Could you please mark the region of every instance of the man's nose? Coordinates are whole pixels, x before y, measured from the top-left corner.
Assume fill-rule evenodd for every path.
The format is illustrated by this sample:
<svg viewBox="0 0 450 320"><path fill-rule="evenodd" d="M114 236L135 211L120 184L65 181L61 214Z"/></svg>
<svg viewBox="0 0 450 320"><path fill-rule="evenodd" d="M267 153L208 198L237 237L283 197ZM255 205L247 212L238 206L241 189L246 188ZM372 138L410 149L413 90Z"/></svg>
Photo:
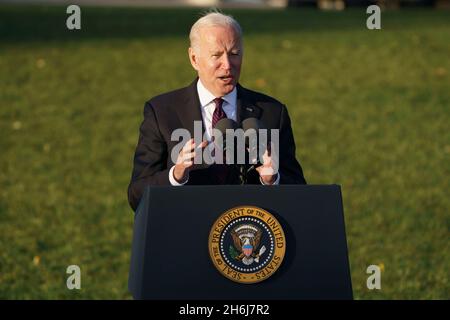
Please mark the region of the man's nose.
<svg viewBox="0 0 450 320"><path fill-rule="evenodd" d="M222 69L228 70L232 69L231 68L230 58L229 55L225 53L223 56L222 61Z"/></svg>

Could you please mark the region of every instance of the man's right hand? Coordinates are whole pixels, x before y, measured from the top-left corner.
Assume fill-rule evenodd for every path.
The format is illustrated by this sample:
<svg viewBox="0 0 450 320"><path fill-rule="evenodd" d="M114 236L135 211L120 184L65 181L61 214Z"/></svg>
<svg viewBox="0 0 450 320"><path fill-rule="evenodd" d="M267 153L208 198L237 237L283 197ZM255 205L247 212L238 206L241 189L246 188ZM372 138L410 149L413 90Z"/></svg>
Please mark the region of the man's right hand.
<svg viewBox="0 0 450 320"><path fill-rule="evenodd" d="M194 159L197 152L203 152L203 148L207 146L208 142L209 141L203 140L196 148L194 139L192 138L184 145L178 156L173 172L174 177L177 182L182 183L187 180L189 176L189 172L192 168L194 163Z"/></svg>

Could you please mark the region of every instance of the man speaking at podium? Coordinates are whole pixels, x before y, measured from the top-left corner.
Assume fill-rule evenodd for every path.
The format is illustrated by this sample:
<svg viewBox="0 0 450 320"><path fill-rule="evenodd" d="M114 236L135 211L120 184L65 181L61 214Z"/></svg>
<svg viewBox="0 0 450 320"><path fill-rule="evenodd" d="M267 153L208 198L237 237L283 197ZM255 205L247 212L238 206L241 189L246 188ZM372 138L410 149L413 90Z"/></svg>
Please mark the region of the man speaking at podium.
<svg viewBox="0 0 450 320"><path fill-rule="evenodd" d="M295 144L289 116L285 105L271 97L244 88L238 84L243 57L243 44L241 27L232 17L216 12L207 14L195 22L191 29L189 55L190 61L198 76L190 86L157 96L146 102L144 109L144 119L140 128L140 134L134 157L134 166L128 190L128 198L131 206L135 211L146 185L191 185L236 184L242 183L236 170L232 170L232 166L226 164L203 166L195 166L193 158L206 147L212 136L212 130L219 121L225 118L232 119L238 123L250 118L259 119L266 129L279 129L279 152L278 159L273 159L270 151L264 151L262 164L249 172L244 183L265 185L286 184L306 184L301 167L295 156ZM196 121L202 123L205 139L196 145L194 139L189 140L178 154L177 159L171 159L172 149L179 143L170 139L174 130L181 128L188 130L194 137L194 125ZM274 161L278 161L276 169Z"/></svg>

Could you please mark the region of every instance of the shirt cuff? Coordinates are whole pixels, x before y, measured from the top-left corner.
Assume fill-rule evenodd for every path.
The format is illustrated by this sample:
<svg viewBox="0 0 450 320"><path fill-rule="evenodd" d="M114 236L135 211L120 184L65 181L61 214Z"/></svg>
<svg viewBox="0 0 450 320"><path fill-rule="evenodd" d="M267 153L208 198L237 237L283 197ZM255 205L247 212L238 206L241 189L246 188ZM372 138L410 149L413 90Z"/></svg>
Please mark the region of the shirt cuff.
<svg viewBox="0 0 450 320"><path fill-rule="evenodd" d="M280 177L279 171L277 174L277 177L276 180L273 182L274 183L269 185L279 185ZM269 184L265 184L261 178L260 176L260 181L262 185L267 185Z"/></svg>
<svg viewBox="0 0 450 320"><path fill-rule="evenodd" d="M188 182L189 176L187 178L184 182L180 183L175 179L173 173L175 166L176 165L172 166L169 172L169 180L172 186L180 186L184 185Z"/></svg>

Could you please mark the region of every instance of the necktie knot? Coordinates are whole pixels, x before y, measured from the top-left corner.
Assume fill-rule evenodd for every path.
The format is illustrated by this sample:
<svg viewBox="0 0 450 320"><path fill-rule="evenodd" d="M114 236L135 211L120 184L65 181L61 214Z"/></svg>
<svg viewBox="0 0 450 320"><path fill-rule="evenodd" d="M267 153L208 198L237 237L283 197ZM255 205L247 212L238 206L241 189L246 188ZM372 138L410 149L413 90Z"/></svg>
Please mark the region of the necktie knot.
<svg viewBox="0 0 450 320"><path fill-rule="evenodd" d="M214 101L216 108L222 108L222 105L224 100L221 98L216 98L212 101Z"/></svg>

